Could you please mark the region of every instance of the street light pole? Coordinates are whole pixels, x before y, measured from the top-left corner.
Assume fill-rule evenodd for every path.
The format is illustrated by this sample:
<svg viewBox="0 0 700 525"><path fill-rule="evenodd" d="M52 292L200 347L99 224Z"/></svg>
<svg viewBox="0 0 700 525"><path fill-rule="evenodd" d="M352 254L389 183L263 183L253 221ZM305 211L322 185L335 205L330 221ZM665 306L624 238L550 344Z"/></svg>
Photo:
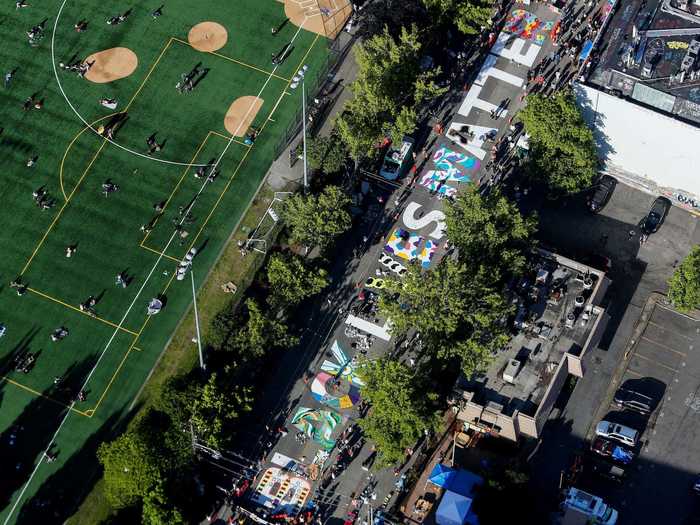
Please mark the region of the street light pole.
<svg viewBox="0 0 700 525"><path fill-rule="evenodd" d="M195 285L193 273L192 269L190 269L192 288L195 319L196 329L196 337L197 341L199 358L200 367L203 371L207 369L206 368L203 357L201 342L201 338L199 320L197 306Z"/></svg>
<svg viewBox="0 0 700 525"><path fill-rule="evenodd" d="M307 192L308 184L307 150L306 135L306 108L305 85L304 76L303 74L301 79L302 91L302 107L303 129L303 188L305 193Z"/></svg>
<svg viewBox="0 0 700 525"><path fill-rule="evenodd" d="M297 73L292 79L290 86L291 89L296 89L301 83L302 93L302 119L303 163L303 187L305 194L308 188L308 175L307 154L306 131L306 108L305 85L305 75L308 69L308 65L303 65Z"/></svg>

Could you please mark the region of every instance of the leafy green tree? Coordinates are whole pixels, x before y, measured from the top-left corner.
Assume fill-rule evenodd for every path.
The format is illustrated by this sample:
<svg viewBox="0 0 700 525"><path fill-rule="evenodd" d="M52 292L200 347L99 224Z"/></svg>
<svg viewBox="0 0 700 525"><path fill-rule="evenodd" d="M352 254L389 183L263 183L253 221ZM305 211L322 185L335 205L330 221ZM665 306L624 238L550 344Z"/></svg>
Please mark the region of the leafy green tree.
<svg viewBox="0 0 700 525"><path fill-rule="evenodd" d="M247 299L245 303L246 317L245 324L234 335L231 341L231 349L237 350L241 356L246 357L246 355L256 359L262 357L271 349L289 347L296 343L297 339L288 334L287 326L282 322L265 314L254 299Z"/></svg>
<svg viewBox="0 0 700 525"><path fill-rule="evenodd" d="M537 220L533 215L524 219L516 206L497 192L493 192L485 197L481 195L476 187L472 186L458 195L453 203L447 206L446 211L447 234L450 240L459 250L459 259L468 265L482 265L507 278L521 273L525 267L526 252L534 243L532 236L536 230Z"/></svg>
<svg viewBox="0 0 700 525"><path fill-rule="evenodd" d="M700 246L696 245L677 268L668 283L669 287L668 295L672 303L678 310L686 312L690 310L700 308Z"/></svg>
<svg viewBox="0 0 700 525"><path fill-rule="evenodd" d="M449 22L454 23L461 32L466 35L475 35L480 33L483 29L489 25L493 10L493 0L422 0L428 10L434 18L444 23Z"/></svg>
<svg viewBox="0 0 700 525"><path fill-rule="evenodd" d="M270 295L268 299L271 304L276 307L296 305L306 298L317 294L328 285L328 275L326 270L322 268L315 269L307 266L303 258L293 254L273 254L270 258L267 265L267 277L270 287Z"/></svg>
<svg viewBox="0 0 700 525"><path fill-rule="evenodd" d="M339 235L350 229L351 225L351 217L349 212L350 198L338 186L326 186L319 195L294 195L285 201L283 217L289 229L291 241L307 247L318 246L322 249L329 247Z"/></svg>
<svg viewBox="0 0 700 525"><path fill-rule="evenodd" d="M400 279L387 280L387 293L381 296L379 304L380 313L391 320L393 334L402 334L412 327L421 333L424 350L433 357L447 361L457 360L465 374L470 375L485 368L495 353L506 344L509 338L504 322L513 309L504 298L491 270L483 266L475 267L446 258L435 269L424 273L414 266Z"/></svg>
<svg viewBox="0 0 700 525"><path fill-rule="evenodd" d="M325 137L318 136L311 139L307 139L307 157L308 165L313 169L319 169L328 174L334 174L339 172L343 166L347 158L347 148L335 132L329 136Z"/></svg>
<svg viewBox="0 0 700 525"><path fill-rule="evenodd" d="M571 91L561 92L549 98L536 93L527 97L527 105L519 114L527 132L530 136L530 170L533 177L542 180L554 194L572 194L590 187L597 173L598 163L594 138L584 119Z"/></svg>
<svg viewBox="0 0 700 525"><path fill-rule="evenodd" d="M163 487L163 483L159 483L148 491L143 499L142 514L142 525L161 525L165 524L172 525L185 525L186 521L172 500L167 494Z"/></svg>
<svg viewBox="0 0 700 525"><path fill-rule="evenodd" d="M387 128L400 118L392 134L395 139L398 134L410 133L415 130L415 114L419 104L428 99L443 94L447 88L439 88L434 80L440 70L422 71L420 65L422 54L421 33L414 24L410 29L402 27L397 39L385 28L384 32L365 40L356 49L356 59L358 66L357 77L350 86L354 96L346 104L344 113L336 120L336 127L341 138L347 144L351 156L355 159L365 156L372 156L376 146L385 137Z"/></svg>
<svg viewBox="0 0 700 525"><path fill-rule="evenodd" d="M415 131L417 124L417 113L415 109L410 107L403 107L400 111L392 125L391 124L390 135L391 139L394 144L400 144L405 136L409 135Z"/></svg>
<svg viewBox="0 0 700 525"><path fill-rule="evenodd" d="M180 433L187 436L193 431L199 441L215 449L223 447L231 434L231 429L242 414L252 409L252 388L237 382L233 384L230 378L235 377L227 366L222 374L212 373L206 381L201 381L189 376L181 376L170 379L164 387L160 402L161 408L170 415Z"/></svg>
<svg viewBox="0 0 700 525"><path fill-rule="evenodd" d="M103 443L98 450L98 458L104 469L105 494L110 504L117 509L137 504L148 491L163 480L162 458L153 448L148 437L138 430L127 431L111 442Z"/></svg>
<svg viewBox="0 0 700 525"><path fill-rule="evenodd" d="M362 391L363 398L371 404L371 409L365 418L360 421L360 425L369 439L375 443L379 453L379 465L386 466L401 461L405 456L406 449L414 446L426 430L436 429L438 419L432 404L436 399L436 395L426 391L427 385L410 367L398 362L385 358L380 360L364 363L359 370L365 384Z"/></svg>

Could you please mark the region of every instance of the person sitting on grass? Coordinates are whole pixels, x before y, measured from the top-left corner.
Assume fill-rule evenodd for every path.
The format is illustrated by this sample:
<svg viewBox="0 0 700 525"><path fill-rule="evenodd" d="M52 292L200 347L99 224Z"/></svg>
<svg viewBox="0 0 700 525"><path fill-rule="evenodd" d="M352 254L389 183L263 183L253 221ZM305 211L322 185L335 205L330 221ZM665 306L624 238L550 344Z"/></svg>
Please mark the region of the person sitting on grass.
<svg viewBox="0 0 700 525"><path fill-rule="evenodd" d="M59 341L63 339L68 336L69 333L67 329L66 329L62 326L61 326L54 330L54 332L50 335L52 341L55 342Z"/></svg>

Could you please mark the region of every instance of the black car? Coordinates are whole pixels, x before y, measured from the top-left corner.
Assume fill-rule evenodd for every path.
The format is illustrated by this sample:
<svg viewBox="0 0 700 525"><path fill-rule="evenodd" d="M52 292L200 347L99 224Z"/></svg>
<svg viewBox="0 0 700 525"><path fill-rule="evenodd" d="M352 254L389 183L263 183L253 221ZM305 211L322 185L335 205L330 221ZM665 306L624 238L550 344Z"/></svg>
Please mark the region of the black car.
<svg viewBox="0 0 700 525"><path fill-rule="evenodd" d="M594 213L599 213L608 202L614 190L617 183L616 179L607 175L603 175L598 180L592 191L592 192L587 201L587 204L590 211Z"/></svg>
<svg viewBox="0 0 700 525"><path fill-rule="evenodd" d="M662 197L657 197L653 203L649 212L642 222L641 228L644 234L648 235L657 231L662 224L672 205L668 198Z"/></svg>
<svg viewBox="0 0 700 525"><path fill-rule="evenodd" d="M623 388L619 388L614 397L614 402L619 408L634 411L646 416L654 410L654 400L650 397L635 391Z"/></svg>

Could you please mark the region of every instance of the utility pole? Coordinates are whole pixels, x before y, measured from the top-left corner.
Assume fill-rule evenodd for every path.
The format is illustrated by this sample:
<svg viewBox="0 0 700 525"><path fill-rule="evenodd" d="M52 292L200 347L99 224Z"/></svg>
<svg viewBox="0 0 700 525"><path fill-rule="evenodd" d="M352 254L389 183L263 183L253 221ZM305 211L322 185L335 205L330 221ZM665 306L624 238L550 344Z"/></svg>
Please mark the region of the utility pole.
<svg viewBox="0 0 700 525"><path fill-rule="evenodd" d="M196 338L198 349L200 367L203 372L206 368L203 357L203 353L201 344L201 340L200 327L197 306L195 285L193 273L193 269L190 269L192 288L195 319L196 329Z"/></svg>

